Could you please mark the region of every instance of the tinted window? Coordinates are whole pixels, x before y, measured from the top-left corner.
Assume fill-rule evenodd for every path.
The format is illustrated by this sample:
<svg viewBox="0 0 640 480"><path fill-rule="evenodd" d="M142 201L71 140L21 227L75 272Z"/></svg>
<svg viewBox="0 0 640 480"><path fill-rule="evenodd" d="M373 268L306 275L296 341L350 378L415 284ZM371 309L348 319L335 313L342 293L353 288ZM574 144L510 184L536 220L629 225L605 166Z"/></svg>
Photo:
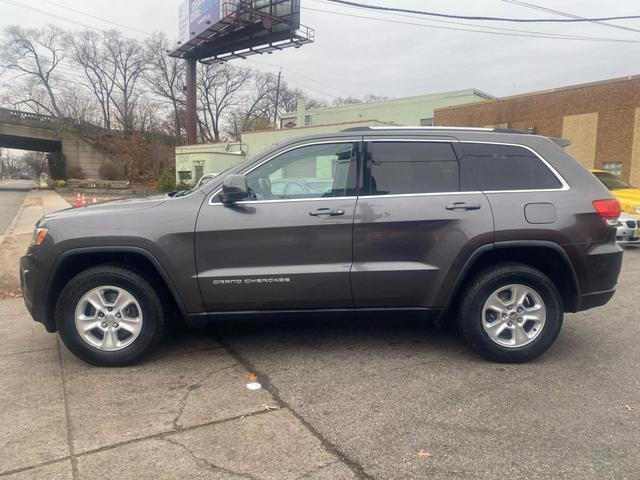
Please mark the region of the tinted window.
<svg viewBox="0 0 640 480"><path fill-rule="evenodd" d="M523 190L556 189L562 186L557 178L541 160L530 151L524 148L516 146L485 144L463 144L465 155L465 160L471 167L481 190L489 191L512 190Z"/></svg>
<svg viewBox="0 0 640 480"><path fill-rule="evenodd" d="M631 189L635 188L635 187L627 183L619 177L611 173L607 172L593 172L596 177L610 190L625 189Z"/></svg>
<svg viewBox="0 0 640 480"><path fill-rule="evenodd" d="M449 192L459 190L459 166L451 144L446 143L428 142L371 142L368 147L371 170L369 193L373 195Z"/></svg>
<svg viewBox="0 0 640 480"><path fill-rule="evenodd" d="M356 159L354 143L336 143L304 146L282 154L268 161L246 175L252 199L258 200L313 198L355 195L356 173Z"/></svg>

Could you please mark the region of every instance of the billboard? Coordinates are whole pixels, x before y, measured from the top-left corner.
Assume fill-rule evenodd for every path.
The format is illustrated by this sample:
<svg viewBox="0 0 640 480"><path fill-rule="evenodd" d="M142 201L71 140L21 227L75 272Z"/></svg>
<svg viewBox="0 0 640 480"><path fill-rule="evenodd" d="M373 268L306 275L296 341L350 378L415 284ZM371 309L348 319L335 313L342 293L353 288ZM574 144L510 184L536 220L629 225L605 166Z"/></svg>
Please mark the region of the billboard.
<svg viewBox="0 0 640 480"><path fill-rule="evenodd" d="M180 42L184 43L199 35L213 25L220 21L222 17L222 0L185 0L179 5L178 26L179 38Z"/></svg>
<svg viewBox="0 0 640 480"><path fill-rule="evenodd" d="M210 27L220 21L222 16L221 13L221 0L189 0L189 22L190 38L197 36Z"/></svg>
<svg viewBox="0 0 640 480"><path fill-rule="evenodd" d="M181 58L220 59L227 55L243 58L249 55L274 52L290 47L297 47L314 41L313 29L300 25L300 0L183 0L179 9L179 47L169 55Z"/></svg>

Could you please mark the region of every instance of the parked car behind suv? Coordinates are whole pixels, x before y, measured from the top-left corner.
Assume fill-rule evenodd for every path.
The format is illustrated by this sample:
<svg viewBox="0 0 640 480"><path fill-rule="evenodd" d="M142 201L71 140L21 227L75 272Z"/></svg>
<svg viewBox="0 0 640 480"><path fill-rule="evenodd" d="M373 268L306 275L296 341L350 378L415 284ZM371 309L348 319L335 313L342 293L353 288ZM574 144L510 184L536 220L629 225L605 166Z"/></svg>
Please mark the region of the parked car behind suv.
<svg viewBox="0 0 640 480"><path fill-rule="evenodd" d="M556 143L547 137L485 129L413 128L370 128L294 140L280 145L217 176L198 189L179 197L151 197L65 210L42 218L37 224L32 243L21 262L23 296L31 315L51 332L57 332L70 350L89 363L114 366L134 363L159 341L171 311L179 311L189 325L200 326L217 316L294 314L304 321L308 312L419 313L432 319L455 321L467 342L488 359L503 362L525 362L548 350L561 329L564 312L575 312L605 304L614 294L623 252L614 242L620 207L604 186ZM272 184L287 178L332 179L331 188L280 194L273 191Z"/></svg>

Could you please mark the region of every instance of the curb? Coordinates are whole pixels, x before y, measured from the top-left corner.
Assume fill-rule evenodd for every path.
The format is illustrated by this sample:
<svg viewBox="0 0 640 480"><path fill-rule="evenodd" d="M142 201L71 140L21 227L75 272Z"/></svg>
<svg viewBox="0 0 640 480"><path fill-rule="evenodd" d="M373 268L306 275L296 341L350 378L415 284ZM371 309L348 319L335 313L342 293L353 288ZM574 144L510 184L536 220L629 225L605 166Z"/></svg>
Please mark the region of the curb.
<svg viewBox="0 0 640 480"><path fill-rule="evenodd" d="M29 195L35 190L29 190L25 199L21 205L13 218L7 227L4 233L0 234L0 246L4 242L5 238L10 235L14 232L18 222L24 211Z"/></svg>

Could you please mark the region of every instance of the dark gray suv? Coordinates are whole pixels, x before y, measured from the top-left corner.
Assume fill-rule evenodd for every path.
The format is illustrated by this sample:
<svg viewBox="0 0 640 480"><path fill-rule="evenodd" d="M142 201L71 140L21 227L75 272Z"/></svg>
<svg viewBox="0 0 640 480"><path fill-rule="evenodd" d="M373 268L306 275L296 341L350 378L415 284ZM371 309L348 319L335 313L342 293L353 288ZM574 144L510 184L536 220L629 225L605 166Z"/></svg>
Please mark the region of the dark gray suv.
<svg viewBox="0 0 640 480"><path fill-rule="evenodd" d="M75 355L93 364L115 366L133 363L159 341L171 312L178 312L190 326L201 326L214 317L294 313L303 321L308 312L419 313L430 319L455 321L466 340L488 360L523 363L548 350L561 329L564 312L575 312L605 304L614 293L623 255L615 240L619 204L597 179L561 148L562 141L539 136L487 129L421 128L368 128L286 142L216 177L198 189L177 195L119 201L61 211L40 219L28 252L21 260L21 276L25 302L34 319L56 332ZM316 189L271 189L282 182L323 185Z"/></svg>

